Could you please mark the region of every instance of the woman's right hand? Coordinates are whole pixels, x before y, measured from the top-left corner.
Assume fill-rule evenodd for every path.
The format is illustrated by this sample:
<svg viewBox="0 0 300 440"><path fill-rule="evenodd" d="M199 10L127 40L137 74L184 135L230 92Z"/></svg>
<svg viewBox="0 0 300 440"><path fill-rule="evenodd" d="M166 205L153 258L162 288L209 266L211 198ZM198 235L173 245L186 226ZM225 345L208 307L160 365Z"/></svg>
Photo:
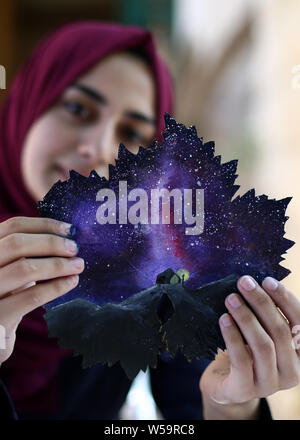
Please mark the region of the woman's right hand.
<svg viewBox="0 0 300 440"><path fill-rule="evenodd" d="M70 233L70 224L47 218L14 217L0 223L0 366L12 353L15 341L17 327L24 315L66 293L73 289L78 283L79 279L78 274L84 270L84 261L80 258L75 257L78 251L76 243L67 237ZM35 284L40 281L45 281L40 284Z"/></svg>

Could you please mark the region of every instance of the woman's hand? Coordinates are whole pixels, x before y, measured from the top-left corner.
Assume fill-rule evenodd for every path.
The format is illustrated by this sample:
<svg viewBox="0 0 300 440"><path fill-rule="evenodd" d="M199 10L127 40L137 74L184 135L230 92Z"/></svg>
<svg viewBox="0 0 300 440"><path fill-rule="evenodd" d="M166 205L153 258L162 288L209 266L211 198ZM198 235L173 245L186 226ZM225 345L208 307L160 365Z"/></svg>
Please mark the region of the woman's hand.
<svg viewBox="0 0 300 440"><path fill-rule="evenodd" d="M18 325L24 315L73 289L78 283L79 278L77 274L81 273L84 268L84 261L80 258L73 257L79 252L76 243L72 240L65 237L70 236L70 225L53 219L43 218L14 217L0 223L0 365L11 355L15 341L15 333ZM35 284L40 281L45 283Z"/></svg>
<svg viewBox="0 0 300 440"><path fill-rule="evenodd" d="M220 350L214 361L205 370L200 381L200 388L203 394L204 410L204 417L208 419L221 418L245 419L256 418L258 411L260 398L269 396L280 390L292 388L300 382L300 338L294 334L300 330L300 301L279 282L269 277L264 280L262 289L252 277L244 276L238 280L238 289L254 311L247 306L239 294L231 294L226 299L225 304L230 314L224 314L219 321L220 327L227 349L224 353ZM247 346L243 341L242 334L247 342Z"/></svg>

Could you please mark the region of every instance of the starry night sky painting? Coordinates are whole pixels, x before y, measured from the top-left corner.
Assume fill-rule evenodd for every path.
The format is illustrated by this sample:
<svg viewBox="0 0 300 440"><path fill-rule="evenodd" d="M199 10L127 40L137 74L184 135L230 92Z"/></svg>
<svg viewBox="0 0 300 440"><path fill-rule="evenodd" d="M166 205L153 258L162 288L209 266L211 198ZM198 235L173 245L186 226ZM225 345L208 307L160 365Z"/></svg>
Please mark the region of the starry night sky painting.
<svg viewBox="0 0 300 440"><path fill-rule="evenodd" d="M140 369L145 370L148 365L155 367L158 354L166 349L173 357L179 348L188 359L204 357L212 360L218 348L225 348L218 326L218 319L225 311L224 300L227 295L237 290L236 282L241 275L252 275L260 284L267 275L282 281L291 271L281 266L282 256L295 242L284 238L285 212L291 197L279 200L270 199L265 195L256 196L254 189L234 198L239 186L234 184L236 179L237 159L221 164L221 157L214 154L214 143L198 138L195 126L186 127L165 113L165 129L161 143L155 141L146 148L140 147L136 156L120 144L115 166L109 165L109 180L92 171L88 178L71 169L69 180L56 182L38 205L41 216L72 223L76 228L74 239L79 245L79 256L85 259L85 269L76 288L45 306L49 336L57 336L62 347L74 349L74 355L83 355L83 368L99 362L111 365L119 361L130 378L134 378ZM198 234L188 234L183 210L181 223L174 221L176 211L171 198L169 224L151 224L152 192L155 188L176 189L185 194L184 189L193 190L193 201L190 213L195 214L195 194L200 188L204 194L203 231ZM148 218L136 224L126 222L120 208L120 182L126 182L126 193L142 187L146 195ZM96 193L103 189L113 190L116 196L115 224L101 224L97 221L100 203ZM127 198L128 211L136 205L136 200ZM141 210L136 210L136 217L141 216Z"/></svg>

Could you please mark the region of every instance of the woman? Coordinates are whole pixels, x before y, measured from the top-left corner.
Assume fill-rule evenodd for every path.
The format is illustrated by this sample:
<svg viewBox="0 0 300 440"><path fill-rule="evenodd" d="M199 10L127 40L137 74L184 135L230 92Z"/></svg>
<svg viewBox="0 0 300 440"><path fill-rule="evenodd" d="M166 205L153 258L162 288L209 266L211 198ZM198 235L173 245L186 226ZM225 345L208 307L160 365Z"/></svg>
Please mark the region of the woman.
<svg viewBox="0 0 300 440"><path fill-rule="evenodd" d="M76 246L71 239L72 228L38 217L36 204L57 180L67 178L69 168L87 176L92 169L107 177L108 163L114 163L119 143L123 142L133 152L137 152L139 145L146 145L155 137L159 137L163 128L163 112L172 112L172 85L167 69L157 53L151 33L142 29L95 22L83 22L65 26L46 38L34 52L15 80L0 117L0 177L1 181L0 230L0 323L4 321L11 343L2 360L1 374L21 418L116 418L131 384L120 367L116 365L110 368L97 365L87 370L81 370L81 358L73 358L69 350L60 350L55 339L49 339L41 305L72 289L84 267L84 262L76 260ZM280 284L268 277L262 290L252 278L244 276L239 281L239 289L257 313L257 317L245 306L240 295L227 297L226 305L232 317L225 315L219 320L228 353L221 353L209 366L206 360L188 363L179 354L174 361L163 355L156 370L151 370L151 381L154 397L165 418L224 418L259 418L268 411L264 397L284 388L296 385L299 380L299 352L291 347L291 331L274 304L278 305L292 323L300 322L300 302ZM13 354L7 359L14 344L14 331L18 327ZM249 347L243 344L241 331L248 342ZM51 279L45 283L34 285L35 281ZM74 284L67 284L69 276Z"/></svg>

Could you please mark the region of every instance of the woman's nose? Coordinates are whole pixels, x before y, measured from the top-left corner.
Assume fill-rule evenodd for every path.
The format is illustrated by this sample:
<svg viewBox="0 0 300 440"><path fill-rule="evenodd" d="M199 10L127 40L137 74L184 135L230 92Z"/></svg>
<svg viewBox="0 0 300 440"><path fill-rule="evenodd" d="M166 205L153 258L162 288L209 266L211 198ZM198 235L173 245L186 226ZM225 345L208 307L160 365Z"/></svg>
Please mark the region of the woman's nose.
<svg viewBox="0 0 300 440"><path fill-rule="evenodd" d="M78 146L77 151L82 162L89 172L93 169L100 169L103 175L103 169L108 167L109 163L114 165L118 149L116 141L114 125L111 123L97 130L91 131L82 140Z"/></svg>

